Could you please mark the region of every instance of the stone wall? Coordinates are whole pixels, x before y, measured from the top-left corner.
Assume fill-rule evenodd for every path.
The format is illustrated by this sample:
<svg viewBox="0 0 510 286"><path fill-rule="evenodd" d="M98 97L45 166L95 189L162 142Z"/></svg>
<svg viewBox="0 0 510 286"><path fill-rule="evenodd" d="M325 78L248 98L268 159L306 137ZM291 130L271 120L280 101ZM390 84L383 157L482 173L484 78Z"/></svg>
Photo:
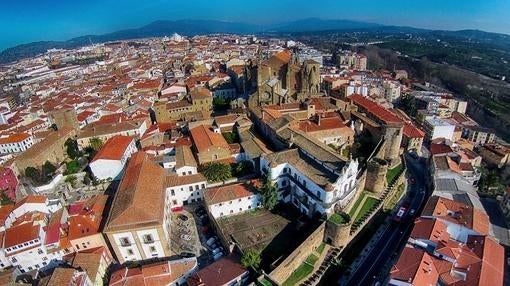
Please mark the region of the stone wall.
<svg viewBox="0 0 510 286"><path fill-rule="evenodd" d="M388 164L384 161L377 158L374 158L367 163L367 169L366 176L365 189L371 192L376 194L380 194L384 190L386 186L386 176L388 168Z"/></svg>
<svg viewBox="0 0 510 286"><path fill-rule="evenodd" d="M324 235L324 241L334 247L338 248L346 246L350 241L350 233L351 225L350 223L342 224L337 224L333 222L328 220L326 224Z"/></svg>
<svg viewBox="0 0 510 286"><path fill-rule="evenodd" d="M294 270L298 268L315 249L323 242L325 227L325 221L299 246L279 265L272 271L269 275L272 280L280 285L287 280Z"/></svg>

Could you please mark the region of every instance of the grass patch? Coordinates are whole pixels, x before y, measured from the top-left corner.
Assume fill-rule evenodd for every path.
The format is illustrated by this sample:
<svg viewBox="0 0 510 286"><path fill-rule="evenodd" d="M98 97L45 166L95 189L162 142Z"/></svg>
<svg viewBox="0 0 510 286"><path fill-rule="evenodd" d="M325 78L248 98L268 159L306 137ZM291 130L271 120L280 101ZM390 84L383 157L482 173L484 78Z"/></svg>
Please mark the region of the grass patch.
<svg viewBox="0 0 510 286"><path fill-rule="evenodd" d="M310 254L305 261L307 263L311 265L315 265L316 261L317 262L319 258L315 255L314 254Z"/></svg>
<svg viewBox="0 0 510 286"><path fill-rule="evenodd" d="M264 277L260 279L258 279L256 284L262 286L273 286L273 283L266 278Z"/></svg>
<svg viewBox="0 0 510 286"><path fill-rule="evenodd" d="M397 204L402 195L405 191L405 189L404 184L400 184L397 188L395 192L393 192L392 196L387 200L384 206L384 209L389 210L393 209Z"/></svg>
<svg viewBox="0 0 510 286"><path fill-rule="evenodd" d="M324 251L326 245L323 241L323 244L322 242L316 250L317 253L322 254L323 250Z"/></svg>
<svg viewBox="0 0 510 286"><path fill-rule="evenodd" d="M352 217L355 213L356 211L359 207L361 203L366 195L366 193L367 192L363 191L358 198L354 204L351 208L349 212L349 215Z"/></svg>
<svg viewBox="0 0 510 286"><path fill-rule="evenodd" d="M344 217L337 213L335 213L328 219L332 222L338 225L342 225L343 224L348 222L344 219Z"/></svg>
<svg viewBox="0 0 510 286"><path fill-rule="evenodd" d="M367 197L361 209L354 220L355 222L357 221L366 215L370 210L374 206L377 204L378 200L372 197Z"/></svg>
<svg viewBox="0 0 510 286"><path fill-rule="evenodd" d="M400 164L395 167L391 169L388 169L388 171L386 175L386 177L388 184L391 183L404 168L402 164Z"/></svg>
<svg viewBox="0 0 510 286"><path fill-rule="evenodd" d="M296 269L282 285L283 286L292 286L296 285L313 271L313 266L310 265L306 263L303 263Z"/></svg>

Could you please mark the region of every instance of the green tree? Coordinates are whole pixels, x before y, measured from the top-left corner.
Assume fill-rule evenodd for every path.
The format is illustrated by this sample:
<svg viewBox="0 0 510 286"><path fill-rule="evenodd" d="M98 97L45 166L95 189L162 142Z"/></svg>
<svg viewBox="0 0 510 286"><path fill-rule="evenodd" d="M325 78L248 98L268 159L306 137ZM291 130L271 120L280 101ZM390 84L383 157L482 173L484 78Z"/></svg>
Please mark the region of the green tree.
<svg viewBox="0 0 510 286"><path fill-rule="evenodd" d="M25 170L25 176L27 176L32 182L37 183L39 182L41 177L41 173L39 169L32 167L27 167Z"/></svg>
<svg viewBox="0 0 510 286"><path fill-rule="evenodd" d="M230 166L226 164L215 162L205 164L202 168L202 172L208 181L213 182L225 181L232 177L232 174Z"/></svg>
<svg viewBox="0 0 510 286"><path fill-rule="evenodd" d="M68 138L65 143L64 146L65 144L67 155L73 160L82 155L78 149L78 145L76 141L71 138Z"/></svg>
<svg viewBox="0 0 510 286"><path fill-rule="evenodd" d="M66 163L66 174L73 174L78 172L80 168L79 162L75 160Z"/></svg>
<svg viewBox="0 0 510 286"><path fill-rule="evenodd" d="M258 250L250 249L245 252L241 258L241 262L242 266L246 268L250 268L256 271L259 269L261 261L261 254Z"/></svg>
<svg viewBox="0 0 510 286"><path fill-rule="evenodd" d="M73 188L76 186L77 177L73 175L70 175L66 177L65 182L69 183Z"/></svg>
<svg viewBox="0 0 510 286"><path fill-rule="evenodd" d="M277 204L278 202L277 189L276 187L271 180L271 172L269 172L266 176L264 180L264 183L261 190L262 192L262 203L264 207L268 210L273 210Z"/></svg>
<svg viewBox="0 0 510 286"><path fill-rule="evenodd" d="M228 144L238 143L239 142L238 138L237 133L233 132L226 132L222 134Z"/></svg>
<svg viewBox="0 0 510 286"><path fill-rule="evenodd" d="M97 151L102 147L103 143L103 142L100 138L96 137L92 137L89 142L89 146L96 151Z"/></svg>

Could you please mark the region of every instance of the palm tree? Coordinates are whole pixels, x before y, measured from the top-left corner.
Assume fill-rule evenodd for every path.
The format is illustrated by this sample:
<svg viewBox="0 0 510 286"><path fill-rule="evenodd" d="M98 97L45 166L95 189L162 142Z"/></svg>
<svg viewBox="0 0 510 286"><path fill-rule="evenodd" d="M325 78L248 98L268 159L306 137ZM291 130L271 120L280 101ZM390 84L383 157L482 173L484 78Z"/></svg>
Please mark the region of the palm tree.
<svg viewBox="0 0 510 286"><path fill-rule="evenodd" d="M102 147L103 143L103 142L100 138L96 137L94 137L90 139L89 144L93 149L97 151L98 150Z"/></svg>

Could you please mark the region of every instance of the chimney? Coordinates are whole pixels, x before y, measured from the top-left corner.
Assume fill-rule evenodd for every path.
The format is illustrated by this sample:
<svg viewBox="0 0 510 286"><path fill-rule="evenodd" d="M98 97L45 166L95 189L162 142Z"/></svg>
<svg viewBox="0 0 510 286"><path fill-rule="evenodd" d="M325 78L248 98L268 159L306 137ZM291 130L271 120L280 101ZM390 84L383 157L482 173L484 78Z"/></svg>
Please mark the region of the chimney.
<svg viewBox="0 0 510 286"><path fill-rule="evenodd" d="M262 110L262 120L266 119L265 118L265 114L264 116L265 112L266 111Z"/></svg>
<svg viewBox="0 0 510 286"><path fill-rule="evenodd" d="M317 114L317 123L319 127L321 122L321 117L323 117L319 114Z"/></svg>

